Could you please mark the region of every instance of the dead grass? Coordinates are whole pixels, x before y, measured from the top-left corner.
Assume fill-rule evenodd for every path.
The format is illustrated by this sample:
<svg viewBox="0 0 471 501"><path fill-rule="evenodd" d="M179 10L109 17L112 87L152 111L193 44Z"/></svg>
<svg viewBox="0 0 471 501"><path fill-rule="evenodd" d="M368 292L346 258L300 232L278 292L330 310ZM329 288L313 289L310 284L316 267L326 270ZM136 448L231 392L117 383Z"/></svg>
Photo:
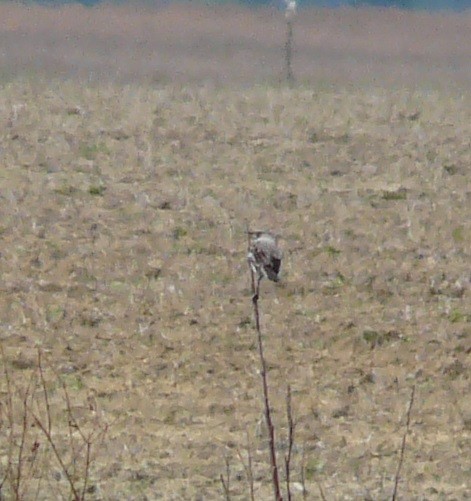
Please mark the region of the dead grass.
<svg viewBox="0 0 471 501"><path fill-rule="evenodd" d="M127 10L125 18L107 11L111 24L99 23L89 30L116 30L103 35L115 52L100 51L95 38L85 56L81 48L86 10L34 11L38 24L27 26L23 12L11 7L8 18L0 15L5 40L47 40L55 16L64 15L64 35L73 31L70 13L77 17L76 42L65 50L67 64L62 66L60 42L44 52L53 58L51 75L71 76L69 62L81 76L90 71L112 75L87 86L73 79L24 77L36 67L26 62L5 80L0 92L0 236L0 295L1 341L10 375L20 388L36 370L37 347L67 387L77 416L88 423L92 412L111 426L90 470L90 497L110 499L222 499L220 476L225 470L224 458L231 460L233 499L249 498L242 459L249 430L252 453L255 499L272 499L265 438L246 255L245 223L281 232L286 256L282 284L262 283L262 327L267 336L265 349L279 450L286 452L285 388L291 384L293 415L298 419L291 483L297 486L304 449L308 499L316 499L320 480L327 499L391 498L412 386L416 389L398 498L466 499L469 493L471 431L470 370L471 330L469 255L471 198L469 178L471 125L469 96L429 89L452 81L463 89L469 84L468 65L439 66L467 49L458 42L469 17L411 17L430 34L439 24L453 41L443 57L418 46L415 54L425 65L411 66L406 45L391 57L405 68L398 85L420 80L428 90L382 90L354 76L362 71L362 59L348 58L350 81L336 63L322 68L340 69L325 87L286 89L248 84L274 78L278 51L272 45L277 36L266 12L255 13L253 27L263 24L264 50L275 54L261 70L245 10L234 17L234 31L196 16L201 41L209 27L228 39L227 54L200 67L195 51L171 61L164 75L201 82L201 73L232 86L147 85L142 61L133 62L125 49L128 31L118 38L118 24L146 33ZM304 27L297 35L297 77L312 70L303 67ZM118 62L131 75L128 86L113 82ZM381 72L382 64L374 66L376 82L391 82L393 71ZM8 443L0 438L0 473L7 463ZM231 35L247 41L243 52L232 52ZM6 382L0 381L2 405L7 397ZM392 10L385 18L409 22ZM50 499L54 492L44 489L38 499ZM35 59L20 43L17 53ZM311 81L322 81L317 63ZM325 27L336 20L322 11ZM173 55L185 53L190 36ZM437 36L437 47L445 47L445 37ZM215 48L201 43L201 55ZM72 46L81 54L74 60ZM37 64L47 70L45 58Z"/></svg>
<svg viewBox="0 0 471 501"><path fill-rule="evenodd" d="M104 420L114 423L91 471L98 495L107 498L221 498L219 475L224 469L224 454L240 465L240 480L231 484L242 500L247 497L244 469L236 458L246 442L246 429L252 433L256 498L270 497L264 441L255 431L262 418L255 339L251 325L250 285L245 262L245 220L283 233L286 259L283 285L263 284L262 327L269 334L266 349L276 423L283 438L285 383L290 381L299 447L306 447L306 479L312 496L318 495L315 479L320 478L328 498L390 497L411 386L418 388L399 492L408 497L465 499L470 469L469 353L470 349L469 273L470 197L468 178L470 125L468 100L437 93L387 92L322 92L257 88L245 91L108 85L87 89L72 82L5 85L1 93L2 124L1 293L2 343L14 377L27 380L34 365L37 345L43 349L84 412L91 397ZM294 451L293 471L298 471L301 451Z"/></svg>
<svg viewBox="0 0 471 501"><path fill-rule="evenodd" d="M14 360L10 368L1 344L2 388L1 414L2 436L2 466L0 480L0 492L3 498L19 500L26 499L42 499L46 491L49 497L81 501L96 491L96 487L90 478L90 468L94 460L95 450L99 448L106 434L107 424L102 422L96 411L94 398L88 398L88 410L81 405L77 409L61 376L44 367L40 348L35 363L24 364L22 361ZM17 370L29 369L27 379L10 376L12 367L17 377ZM77 388L71 387L74 393Z"/></svg>

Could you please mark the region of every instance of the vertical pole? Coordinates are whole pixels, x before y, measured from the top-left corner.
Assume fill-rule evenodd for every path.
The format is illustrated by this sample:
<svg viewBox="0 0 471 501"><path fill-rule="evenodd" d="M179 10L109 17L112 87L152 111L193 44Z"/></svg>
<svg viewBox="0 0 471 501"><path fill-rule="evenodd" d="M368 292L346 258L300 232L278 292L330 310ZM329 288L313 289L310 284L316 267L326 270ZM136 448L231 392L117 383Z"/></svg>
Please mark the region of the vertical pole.
<svg viewBox="0 0 471 501"><path fill-rule="evenodd" d="M286 24L287 26L285 50L286 78L287 82L290 87L294 84L294 78L292 68L292 57L293 35L293 28L291 19L287 18Z"/></svg>

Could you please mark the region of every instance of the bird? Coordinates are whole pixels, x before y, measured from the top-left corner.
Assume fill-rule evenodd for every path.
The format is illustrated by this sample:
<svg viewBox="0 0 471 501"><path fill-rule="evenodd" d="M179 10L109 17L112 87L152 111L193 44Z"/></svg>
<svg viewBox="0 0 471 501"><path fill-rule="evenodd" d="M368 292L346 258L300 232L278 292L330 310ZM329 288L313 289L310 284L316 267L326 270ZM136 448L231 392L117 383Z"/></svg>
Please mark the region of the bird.
<svg viewBox="0 0 471 501"><path fill-rule="evenodd" d="M258 283L262 278L266 277L270 280L276 282L280 282L280 277L281 263L283 256L282 250L278 246L278 237L269 232L263 231L248 232L250 237L249 249L247 259L253 271L258 276Z"/></svg>

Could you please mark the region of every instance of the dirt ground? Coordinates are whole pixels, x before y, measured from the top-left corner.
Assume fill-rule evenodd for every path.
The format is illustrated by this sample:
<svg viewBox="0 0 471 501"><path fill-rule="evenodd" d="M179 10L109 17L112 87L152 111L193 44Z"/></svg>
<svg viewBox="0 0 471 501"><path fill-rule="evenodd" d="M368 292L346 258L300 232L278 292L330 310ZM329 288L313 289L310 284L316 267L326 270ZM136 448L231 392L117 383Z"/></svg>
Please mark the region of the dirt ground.
<svg viewBox="0 0 471 501"><path fill-rule="evenodd" d="M95 65L81 43L104 34L105 26L86 22L92 11L81 9L41 10L22 32L26 14L14 7L2 19L2 37L13 45L37 35L60 38L64 26L75 29L78 59L70 51L67 63L81 70L74 76L57 57L51 77L32 78L38 69L32 60L5 77L0 92L0 271L0 305L2 360L0 423L0 479L16 471L23 433L22 499L56 499L68 492L67 480L34 416L51 420L51 435L60 456L78 464L75 482L82 487L84 450L70 446L81 442L69 421L72 414L85 432L107 429L103 436L93 438L87 497L91 499L224 499L220 478L230 463L232 499L250 499L245 465L250 451L256 500L272 499L257 350L247 266L245 224L281 233L284 256L282 283L263 282L260 305L279 460L286 454L286 384L292 387L293 414L297 422L292 466L293 496L298 499L320 499L320 484L326 499L391 499L412 388L416 388L397 499L471 500L471 360L470 249L471 229L471 100L466 91L470 82L469 61L471 44L461 44L470 17L407 15L394 11L339 11L339 22L352 31L362 12L369 25L395 18L407 35L398 35L389 60L405 73L396 76L376 65L374 81L361 82L362 62L380 50L381 31L371 29L365 41L359 31L352 52L364 42L364 59L353 57L345 46L327 78L313 67L297 71L308 83L289 89L263 81L279 78L270 61L261 71L227 64L224 50L207 66L221 77L205 85L191 51L192 35L173 48L179 62L164 71L167 81L149 80L143 65L123 49L139 13L116 9L110 30L123 24L122 43L112 50L124 57L109 64L127 73L136 63L136 74L123 80L102 76L84 85L82 69ZM277 51L273 12L232 11L233 19L250 19L254 27L261 23L266 54ZM251 55L252 38L209 22L215 9L197 11L201 32L234 38ZM435 45L426 49L410 20L419 20L425 33L438 33ZM171 72L181 66L188 73L174 73L190 84L169 84ZM11 474L2 488L7 500L15 492ZM408 37L418 40L412 60L405 44ZM44 386L38 380L38 347L42 354ZM26 421L22 401L31 380ZM62 15L62 24L54 33L51 17ZM336 13L319 12L332 25ZM61 386L68 388L69 412ZM47 57L63 48L43 50ZM176 8L161 12L175 16Z"/></svg>

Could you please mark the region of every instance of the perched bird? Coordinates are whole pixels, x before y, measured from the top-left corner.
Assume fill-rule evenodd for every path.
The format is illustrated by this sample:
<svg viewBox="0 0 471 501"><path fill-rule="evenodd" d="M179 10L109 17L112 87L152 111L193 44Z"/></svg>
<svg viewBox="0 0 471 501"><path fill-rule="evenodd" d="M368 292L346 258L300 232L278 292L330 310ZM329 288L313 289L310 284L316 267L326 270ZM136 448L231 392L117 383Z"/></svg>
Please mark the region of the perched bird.
<svg viewBox="0 0 471 501"><path fill-rule="evenodd" d="M251 238L247 257L253 272L257 274L259 283L264 276L277 283L280 279L281 262L283 254L277 243L278 238L269 232L257 231L255 232L248 232Z"/></svg>

